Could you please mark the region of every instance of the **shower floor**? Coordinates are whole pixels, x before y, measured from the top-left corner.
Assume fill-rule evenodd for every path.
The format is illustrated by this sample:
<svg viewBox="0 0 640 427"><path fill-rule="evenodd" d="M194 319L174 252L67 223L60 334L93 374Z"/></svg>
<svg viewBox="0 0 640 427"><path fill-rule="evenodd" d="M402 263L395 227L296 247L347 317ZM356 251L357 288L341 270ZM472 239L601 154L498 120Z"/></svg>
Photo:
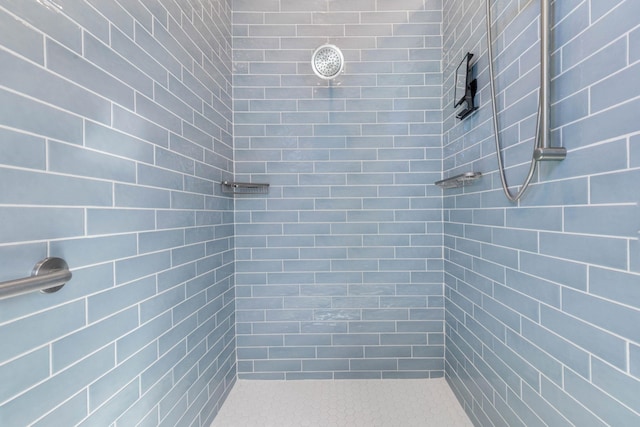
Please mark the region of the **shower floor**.
<svg viewBox="0 0 640 427"><path fill-rule="evenodd" d="M472 427L471 423L444 378L424 380L342 380L260 381L238 380L211 427L268 427L272 426L285 427L345 426L354 427L392 426L405 427Z"/></svg>

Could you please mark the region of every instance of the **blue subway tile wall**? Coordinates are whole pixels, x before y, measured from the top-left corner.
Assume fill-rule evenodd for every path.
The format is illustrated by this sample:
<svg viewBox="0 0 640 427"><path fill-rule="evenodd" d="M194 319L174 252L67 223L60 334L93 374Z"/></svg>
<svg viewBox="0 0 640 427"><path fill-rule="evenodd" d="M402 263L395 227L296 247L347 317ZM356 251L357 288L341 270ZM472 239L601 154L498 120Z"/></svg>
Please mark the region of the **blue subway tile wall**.
<svg viewBox="0 0 640 427"><path fill-rule="evenodd" d="M426 378L444 375L444 330L441 193L430 185L441 177L441 1L424 0L315 2L249 0L234 3L234 136L236 180L271 183L269 195L236 196L236 288L239 377L255 379L356 378ZM314 76L311 64L312 51L326 42L340 47L345 57L345 71L331 82Z"/></svg>
<svg viewBox="0 0 640 427"><path fill-rule="evenodd" d="M552 42L551 122L553 143L568 148L566 160L540 164L533 186L518 204L507 203L500 187L492 133L484 18L484 0L445 0L443 8L443 175L448 176L477 169L484 174L481 182L460 189L444 190L443 206L445 259L446 376L475 425L634 425L640 423L640 379L637 324L640 313L640 281L638 233L640 229L640 194L634 180L639 174L637 143L640 127L632 112L637 106L637 84L628 78L638 67L638 41L640 4L632 0L615 1L603 8L602 1L584 0L551 2ZM538 82L538 29L539 0L495 2L493 8L499 118L508 183L517 188L524 176L532 149ZM453 104L454 69L466 51L474 54L480 110L463 122L456 119Z"/></svg>
<svg viewBox="0 0 640 427"><path fill-rule="evenodd" d="M0 1L0 196L0 281L28 276L33 265L46 256L64 257L70 265L74 277L61 291L51 294L34 293L0 300L0 425L209 426L236 378L233 215L233 200L220 192L219 182L233 175L231 1L210 0L193 2L65 1Z"/></svg>

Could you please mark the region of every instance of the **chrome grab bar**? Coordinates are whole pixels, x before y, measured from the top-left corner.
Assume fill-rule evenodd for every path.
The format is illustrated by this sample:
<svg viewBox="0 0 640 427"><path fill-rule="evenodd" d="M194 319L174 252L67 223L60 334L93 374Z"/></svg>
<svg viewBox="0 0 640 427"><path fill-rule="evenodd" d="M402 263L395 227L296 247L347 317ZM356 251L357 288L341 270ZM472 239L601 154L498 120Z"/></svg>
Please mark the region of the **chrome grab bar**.
<svg viewBox="0 0 640 427"><path fill-rule="evenodd" d="M72 275L65 260L61 258L50 257L44 259L36 264L33 269L30 277L1 282L0 285L0 299L7 298L26 293L39 290L45 293L51 293L59 290L71 279Z"/></svg>

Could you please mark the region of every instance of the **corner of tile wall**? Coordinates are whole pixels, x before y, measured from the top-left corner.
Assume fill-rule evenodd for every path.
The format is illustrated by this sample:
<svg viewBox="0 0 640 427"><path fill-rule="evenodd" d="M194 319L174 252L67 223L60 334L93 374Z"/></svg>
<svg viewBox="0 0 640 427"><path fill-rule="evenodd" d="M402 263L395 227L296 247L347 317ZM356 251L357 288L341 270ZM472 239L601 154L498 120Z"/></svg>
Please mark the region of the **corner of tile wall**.
<svg viewBox="0 0 640 427"><path fill-rule="evenodd" d="M638 2L618 0L605 7L594 1L553 2L551 121L553 143L568 148L565 161L540 163L533 184L518 205L509 203L502 193L496 165L489 95L483 0L445 1L443 30L445 59L443 96L444 120L444 173L448 176L472 170L484 173L481 182L464 188L444 191L446 287L446 376L476 425L632 425L640 418L640 402L629 397L640 392L637 347L640 316L638 245L640 215L638 190L628 184L640 178L637 143L640 128L633 113L638 103L639 85L628 80L638 70ZM507 2L493 5L498 22L494 28L500 130L508 183L515 189L525 176L533 147L539 78L538 2ZM453 71L466 51L474 54L480 110L463 121L456 120L453 105Z"/></svg>
<svg viewBox="0 0 640 427"><path fill-rule="evenodd" d="M220 193L219 182L233 174L231 79L231 10L229 1L170 2L30 1L4 2L0 7L0 211L0 258L4 260L0 281L27 276L36 262L48 256L65 257L74 276L57 294L32 293L0 301L0 425L181 425L208 426L236 378L233 222L233 200Z"/></svg>
<svg viewBox="0 0 640 427"><path fill-rule="evenodd" d="M244 2L234 13L234 78L236 173L243 181L270 182L269 195L236 198L238 377L259 379L420 378L444 376L444 329L441 194L432 183L441 178L441 3L418 0L374 1L265 2L257 0ZM345 55L345 71L332 81L319 79L312 71L311 55L323 43L334 43Z"/></svg>

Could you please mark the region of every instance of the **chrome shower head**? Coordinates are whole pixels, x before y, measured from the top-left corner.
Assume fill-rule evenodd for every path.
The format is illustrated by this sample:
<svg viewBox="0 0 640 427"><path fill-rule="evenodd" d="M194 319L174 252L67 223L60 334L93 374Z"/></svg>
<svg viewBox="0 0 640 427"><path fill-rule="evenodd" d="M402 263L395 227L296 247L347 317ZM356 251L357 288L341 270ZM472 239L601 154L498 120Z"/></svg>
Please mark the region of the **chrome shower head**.
<svg viewBox="0 0 640 427"><path fill-rule="evenodd" d="M343 70L344 64L344 58L342 53L339 48L334 45L326 44L317 48L312 55L312 67L315 74L320 78L328 80L333 79Z"/></svg>

